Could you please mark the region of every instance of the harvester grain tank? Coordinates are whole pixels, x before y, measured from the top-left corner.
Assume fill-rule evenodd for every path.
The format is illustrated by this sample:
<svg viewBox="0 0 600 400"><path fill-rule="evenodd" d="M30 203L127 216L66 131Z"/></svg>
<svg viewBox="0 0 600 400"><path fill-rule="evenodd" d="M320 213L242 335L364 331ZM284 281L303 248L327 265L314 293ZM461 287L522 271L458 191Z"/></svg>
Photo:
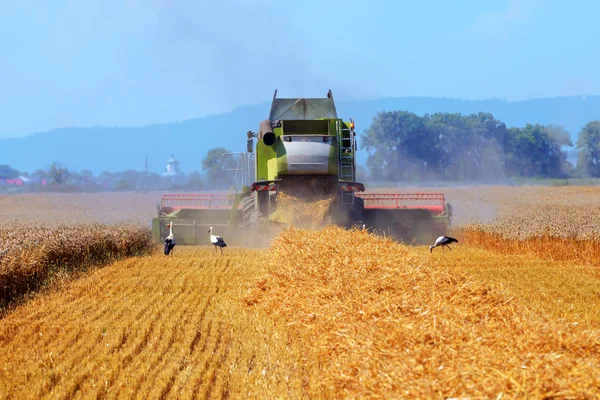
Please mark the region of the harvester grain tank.
<svg viewBox="0 0 600 400"><path fill-rule="evenodd" d="M270 226L285 223L278 200L282 193L309 201L324 198L332 199L331 222L348 227L357 224L394 236L405 241L425 242L445 233L451 220L451 208L441 193L365 193L365 184L356 181L356 158L357 144L354 121L339 118L331 91L323 98L278 98L275 90L268 119L261 121L257 132L247 132L247 153L226 154L222 157L236 157L238 166L234 169L240 178L241 190L231 189L229 193L177 194L163 194L157 217L153 221L154 235L158 241L165 237L164 222L173 221L179 233L178 242L183 244L204 242L202 233L210 226L217 226L233 241L244 243L249 238L259 235Z"/></svg>

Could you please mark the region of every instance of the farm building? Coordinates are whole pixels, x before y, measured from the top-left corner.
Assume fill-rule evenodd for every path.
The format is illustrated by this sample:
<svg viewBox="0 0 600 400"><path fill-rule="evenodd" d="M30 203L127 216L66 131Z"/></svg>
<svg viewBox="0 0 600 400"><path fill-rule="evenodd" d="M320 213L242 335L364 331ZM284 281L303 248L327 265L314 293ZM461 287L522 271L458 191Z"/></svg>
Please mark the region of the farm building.
<svg viewBox="0 0 600 400"><path fill-rule="evenodd" d="M170 177L173 183L183 183L185 180L185 174L179 170L179 163L172 154L168 161L167 159L165 172L161 175L164 177Z"/></svg>

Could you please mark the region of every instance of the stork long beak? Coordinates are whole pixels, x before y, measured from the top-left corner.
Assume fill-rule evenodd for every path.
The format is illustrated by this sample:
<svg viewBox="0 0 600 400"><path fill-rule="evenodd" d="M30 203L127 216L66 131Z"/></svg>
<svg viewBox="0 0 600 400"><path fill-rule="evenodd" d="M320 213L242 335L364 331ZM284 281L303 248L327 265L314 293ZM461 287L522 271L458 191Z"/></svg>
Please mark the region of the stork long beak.
<svg viewBox="0 0 600 400"><path fill-rule="evenodd" d="M206 232L209 233L210 233L211 230L210 229Z"/></svg>

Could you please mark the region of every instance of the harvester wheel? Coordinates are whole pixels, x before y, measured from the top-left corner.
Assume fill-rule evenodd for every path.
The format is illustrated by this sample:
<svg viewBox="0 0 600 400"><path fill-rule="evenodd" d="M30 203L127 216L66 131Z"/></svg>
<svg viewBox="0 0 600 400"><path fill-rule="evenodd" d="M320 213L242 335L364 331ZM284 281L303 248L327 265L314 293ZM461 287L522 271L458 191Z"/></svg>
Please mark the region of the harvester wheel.
<svg viewBox="0 0 600 400"><path fill-rule="evenodd" d="M264 239L263 236L265 236L264 227L264 222L262 217L262 213L258 211L253 211L249 216L248 224L246 225L245 242L247 246L256 247L260 247Z"/></svg>
<svg viewBox="0 0 600 400"><path fill-rule="evenodd" d="M258 211L254 211L250 216L250 229L256 233L258 233L264 225L264 222L262 217L262 213Z"/></svg>
<svg viewBox="0 0 600 400"><path fill-rule="evenodd" d="M354 203L352 207L350 218L351 218L350 226L357 226L362 227L364 219L364 199L357 196L354 199Z"/></svg>
<svg viewBox="0 0 600 400"><path fill-rule="evenodd" d="M241 204L242 209L243 225L247 230L250 224L250 219L252 214L255 210L255 200L253 196L252 196L242 199Z"/></svg>
<svg viewBox="0 0 600 400"><path fill-rule="evenodd" d="M252 221L252 217L255 212L255 200L254 196L243 198L241 202L243 225L243 246L252 246L253 244L254 231Z"/></svg>

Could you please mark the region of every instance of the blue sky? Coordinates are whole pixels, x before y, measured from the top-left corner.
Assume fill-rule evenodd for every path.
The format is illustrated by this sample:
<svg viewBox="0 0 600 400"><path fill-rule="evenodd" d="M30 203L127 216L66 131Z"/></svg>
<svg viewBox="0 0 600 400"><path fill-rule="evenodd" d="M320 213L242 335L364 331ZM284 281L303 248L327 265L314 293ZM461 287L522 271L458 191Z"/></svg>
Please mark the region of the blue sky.
<svg viewBox="0 0 600 400"><path fill-rule="evenodd" d="M0 138L15 137L66 126L131 126L176 121L223 112L239 106L270 101L274 88L278 88L281 96L323 96L330 87L337 99L362 99L382 97L427 96L479 99L494 97L514 101L537 97L600 94L600 65L598 17L600 1L487 0L425 1L376 0L362 1L338 0L277 1L273 0L86 0L22 0L13 2L2 0L0 12Z"/></svg>

